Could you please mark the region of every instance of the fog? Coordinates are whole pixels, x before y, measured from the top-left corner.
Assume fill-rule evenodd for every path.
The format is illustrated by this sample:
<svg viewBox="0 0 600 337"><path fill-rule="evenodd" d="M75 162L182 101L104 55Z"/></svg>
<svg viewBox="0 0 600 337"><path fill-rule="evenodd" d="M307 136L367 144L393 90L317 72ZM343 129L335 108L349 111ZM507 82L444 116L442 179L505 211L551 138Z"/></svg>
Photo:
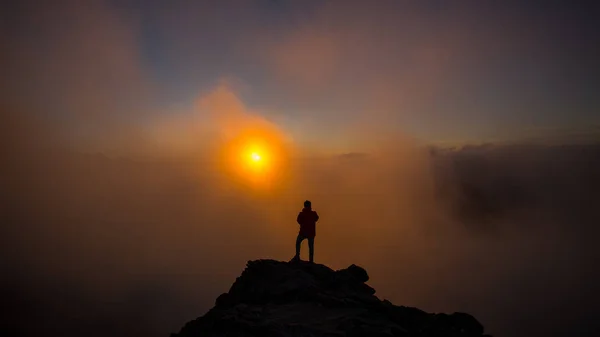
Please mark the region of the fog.
<svg viewBox="0 0 600 337"><path fill-rule="evenodd" d="M555 42L552 34L594 38L591 29L564 25L564 8L535 17L513 6L490 5L481 12L470 1L430 16L429 6L393 1L372 6L363 1L314 3L308 8L280 7L276 19L250 1L178 2L170 9L153 2L143 16L134 9L136 1L11 1L0 14L0 153L0 256L3 335L94 336L166 336L211 308L217 296L227 291L250 259L291 259L298 227L294 220L305 199L311 200L321 219L317 226L315 261L336 269L355 264L365 267L379 298L433 312L467 311L481 321L489 333L499 336L599 336L597 313L600 307L597 237L599 233L600 145L592 142L496 143L441 149L402 131L405 121L423 125L430 137L462 138L461 121L488 127L472 127L474 136L515 131L510 126L483 123L496 114L518 124L523 111L536 111L540 120L553 126L594 109L596 92L573 89L580 75L595 84L594 70L584 65L596 56L595 44L572 38L567 45ZM266 137L276 162L266 179L252 181L228 161L227 152L239 135ZM152 44L142 38L146 20L157 25L150 35L167 46L150 61ZM157 105L172 92L185 108ZM566 52L580 57L577 67L566 67ZM491 85L493 95L477 82L464 79L481 76ZM251 103L243 98L249 91L263 98ZM543 113L566 111L564 121ZM523 73L510 62L526 59ZM281 115L294 116L288 124L274 121ZM188 110L189 89L198 93ZM516 79L514 88L497 73ZM546 96L562 96L559 105Z"/></svg>
<svg viewBox="0 0 600 337"><path fill-rule="evenodd" d="M321 217L317 229L316 260L333 268L343 268L353 263L366 267L378 297L435 312L465 311L477 316L492 334L516 336L535 335L590 335L599 328L591 314L598 309L598 294L595 288L600 276L594 264L599 252L595 245L599 223L597 190L600 185L600 147L592 145L487 145L450 149L431 148L403 136L371 144L371 152L314 157L289 143L291 156L275 188L261 189L230 178L210 157L212 149L168 158L159 153L143 156L77 152L60 144L54 129L14 113L3 113L2 230L2 295L10 313L2 324L16 331L66 336L79 334L125 336L135 335L164 336L211 308L218 294L227 291L248 260L263 258L290 260L298 227L294 220L304 200L309 198ZM217 91L207 98L215 100L211 108L234 117L241 128L241 121L266 128L278 127L252 115L234 95ZM217 148L221 139L216 135L212 143ZM229 122L215 121L220 128Z"/></svg>

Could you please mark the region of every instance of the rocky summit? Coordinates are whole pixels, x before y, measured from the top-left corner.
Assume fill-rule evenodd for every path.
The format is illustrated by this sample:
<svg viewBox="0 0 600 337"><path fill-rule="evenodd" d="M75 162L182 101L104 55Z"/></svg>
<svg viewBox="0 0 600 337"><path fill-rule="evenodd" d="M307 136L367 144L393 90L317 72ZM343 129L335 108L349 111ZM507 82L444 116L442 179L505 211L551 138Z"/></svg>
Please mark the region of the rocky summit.
<svg viewBox="0 0 600 337"><path fill-rule="evenodd" d="M271 260L257 260L247 262L247 267L236 280L228 292L219 296L214 307L208 313L188 323L172 337L231 336L281 337L286 336L340 336L356 337L363 336L457 336L466 337L485 336L483 326L473 317L467 313L439 314L427 313L416 308L395 305L386 300L381 300L375 296L375 290L366 284L370 277L363 268L353 265L345 269L335 271L323 265L304 262L283 262Z"/></svg>

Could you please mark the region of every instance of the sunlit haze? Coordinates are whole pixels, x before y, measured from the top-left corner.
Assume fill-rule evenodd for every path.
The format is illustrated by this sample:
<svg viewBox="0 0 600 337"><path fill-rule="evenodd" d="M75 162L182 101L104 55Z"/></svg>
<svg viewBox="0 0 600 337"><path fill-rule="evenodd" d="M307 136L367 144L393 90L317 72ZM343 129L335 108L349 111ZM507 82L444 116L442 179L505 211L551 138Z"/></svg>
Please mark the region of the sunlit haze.
<svg viewBox="0 0 600 337"><path fill-rule="evenodd" d="M0 154L1 238L0 255L2 298L10 308L2 323L23 336L165 336L212 308L218 295L227 291L249 260L265 258L287 261L293 256L298 227L296 217L306 199L319 214L315 244L315 261L337 269L356 264L366 268L379 298L433 312L469 312L494 336L599 336L599 250L600 128L599 7L576 1L340 1L232 0L212 1L14 0L0 4Z"/></svg>

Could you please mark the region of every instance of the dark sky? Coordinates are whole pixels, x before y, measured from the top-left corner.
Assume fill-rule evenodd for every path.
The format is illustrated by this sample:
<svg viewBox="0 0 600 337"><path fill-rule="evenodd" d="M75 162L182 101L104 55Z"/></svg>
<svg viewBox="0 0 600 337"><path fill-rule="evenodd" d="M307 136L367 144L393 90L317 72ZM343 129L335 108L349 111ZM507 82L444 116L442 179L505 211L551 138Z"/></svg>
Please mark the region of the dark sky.
<svg viewBox="0 0 600 337"><path fill-rule="evenodd" d="M166 125L202 123L203 113L197 109L196 101L223 83L254 113L277 125L301 144L346 152L360 146L351 141L354 130L365 125L380 132L401 132L431 143L448 144L494 141L507 141L549 136L597 133L599 101L595 91L600 85L598 29L599 6L591 2L567 1L285 1L281 0L223 1L119 1L97 0L83 2L64 0L50 2L27 0L3 4L2 36L8 73L3 76L12 98L65 127L70 134L115 138L105 130L114 131L114 125L158 137L153 131Z"/></svg>

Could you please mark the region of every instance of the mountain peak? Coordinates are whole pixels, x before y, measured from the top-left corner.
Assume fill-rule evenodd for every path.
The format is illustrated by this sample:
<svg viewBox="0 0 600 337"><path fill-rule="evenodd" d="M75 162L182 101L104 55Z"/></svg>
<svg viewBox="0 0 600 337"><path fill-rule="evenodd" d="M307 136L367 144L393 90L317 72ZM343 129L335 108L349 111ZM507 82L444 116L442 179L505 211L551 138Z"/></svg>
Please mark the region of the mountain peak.
<svg viewBox="0 0 600 337"><path fill-rule="evenodd" d="M236 280L228 292L219 296L213 308L206 314L186 324L174 337L203 336L271 336L275 337L292 336L454 336L468 337L483 336L483 326L474 318L466 313L440 314L431 314L415 308L394 305L386 300L381 300L375 296L375 290L365 283L370 278L364 269L355 265L336 271L324 265L304 262L284 262L272 260L256 260L247 262L247 267Z"/></svg>

